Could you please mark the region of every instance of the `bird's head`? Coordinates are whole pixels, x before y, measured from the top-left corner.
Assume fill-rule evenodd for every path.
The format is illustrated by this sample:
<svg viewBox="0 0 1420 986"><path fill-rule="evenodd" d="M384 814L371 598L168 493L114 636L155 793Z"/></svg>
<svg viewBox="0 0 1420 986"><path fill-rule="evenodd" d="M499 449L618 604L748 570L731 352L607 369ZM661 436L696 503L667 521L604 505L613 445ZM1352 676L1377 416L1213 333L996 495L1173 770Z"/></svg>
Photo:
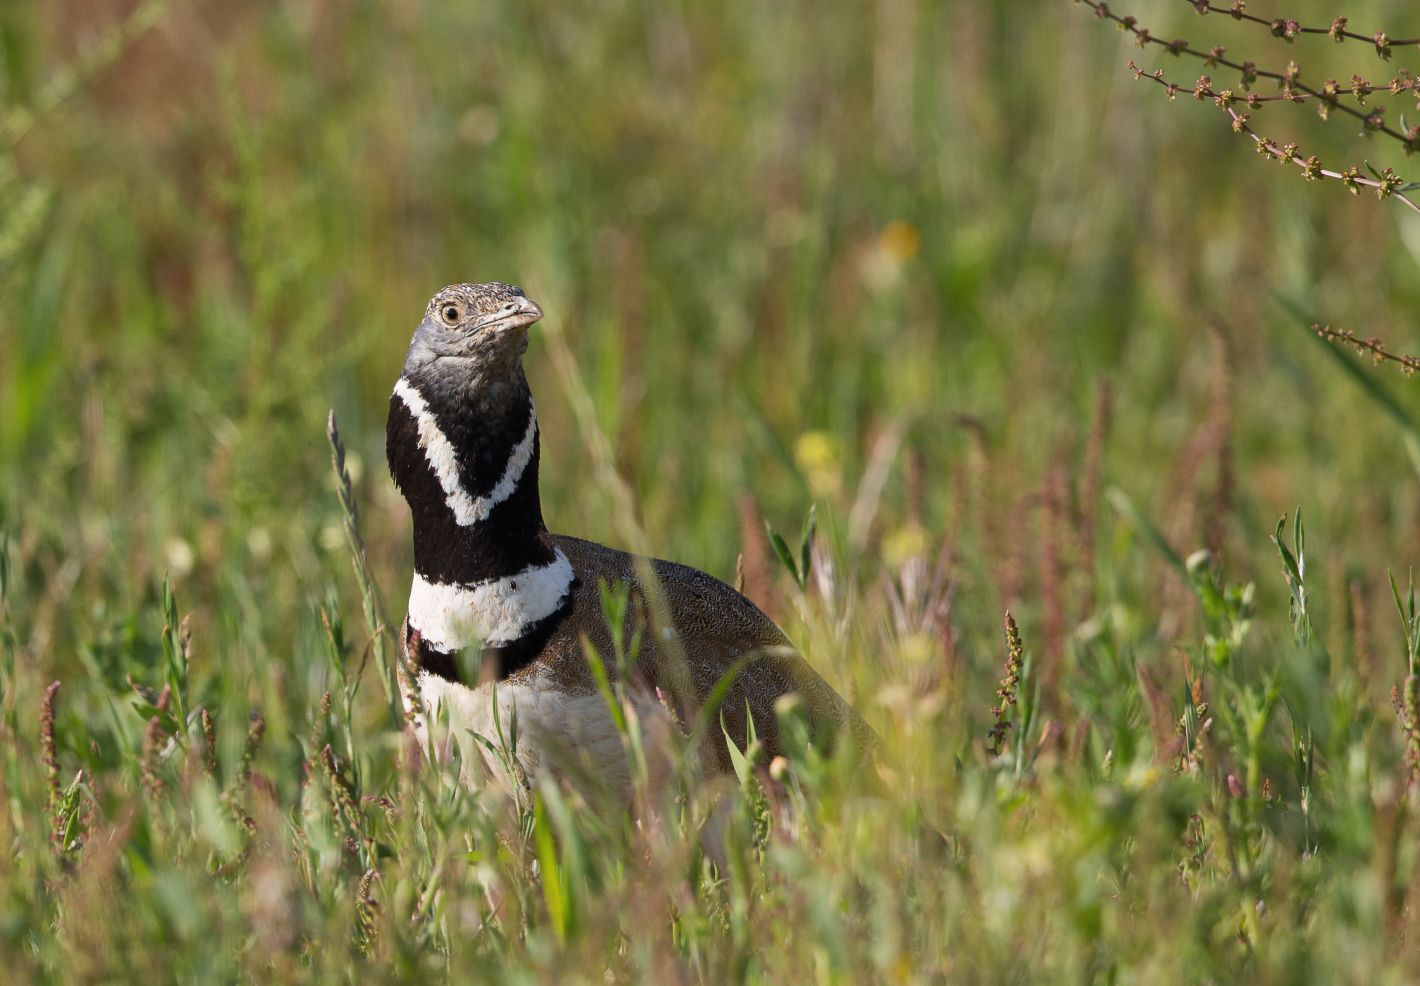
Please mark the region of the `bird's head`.
<svg viewBox="0 0 1420 986"><path fill-rule="evenodd" d="M417 369L442 376L495 378L504 373L514 373L527 346L527 328L542 317L543 311L519 287L501 282L453 284L440 290L428 303L423 320L415 331L406 362L406 369Z"/></svg>

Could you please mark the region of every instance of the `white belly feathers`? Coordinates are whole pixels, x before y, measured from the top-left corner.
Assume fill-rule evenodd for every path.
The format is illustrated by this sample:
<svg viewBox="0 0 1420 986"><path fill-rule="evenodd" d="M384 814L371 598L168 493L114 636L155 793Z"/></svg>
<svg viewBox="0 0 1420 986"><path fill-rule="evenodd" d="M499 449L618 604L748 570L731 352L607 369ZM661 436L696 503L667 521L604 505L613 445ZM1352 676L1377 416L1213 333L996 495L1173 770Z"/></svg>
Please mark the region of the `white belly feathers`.
<svg viewBox="0 0 1420 986"><path fill-rule="evenodd" d="M624 746L603 696L598 692L571 694L544 673L519 682L503 681L470 688L421 670L418 681L422 710L415 716L420 739L427 737L429 755L434 762L446 761L455 748L460 756L465 784L477 781L468 772L470 764L484 763L494 778L507 787L512 783L505 759L512 755L523 772L530 776L545 767L582 765L593 769L609 789L629 799L633 790ZM673 720L668 710L649 695L632 700L643 723L655 716L669 725Z"/></svg>

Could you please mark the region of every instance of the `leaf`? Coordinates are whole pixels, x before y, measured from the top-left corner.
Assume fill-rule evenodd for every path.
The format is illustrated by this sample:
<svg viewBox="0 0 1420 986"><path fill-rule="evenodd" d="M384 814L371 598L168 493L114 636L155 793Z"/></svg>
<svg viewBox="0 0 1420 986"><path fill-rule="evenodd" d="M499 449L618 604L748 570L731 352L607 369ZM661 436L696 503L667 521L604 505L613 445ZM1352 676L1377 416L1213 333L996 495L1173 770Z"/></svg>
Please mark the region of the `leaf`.
<svg viewBox="0 0 1420 986"><path fill-rule="evenodd" d="M801 534L800 557L800 564L799 568L801 585L806 584L811 570L811 548L817 525L816 510L816 504L811 506Z"/></svg>
<svg viewBox="0 0 1420 986"><path fill-rule="evenodd" d="M1408 673L1413 674L1420 672L1420 636L1420 615L1416 611L1416 597L1412 570L1408 577L1408 591L1404 603L1393 573L1388 572L1388 577L1394 600L1401 619L1407 658Z"/></svg>
<svg viewBox="0 0 1420 986"><path fill-rule="evenodd" d="M751 763L748 757L739 748L729 733L725 721L723 710L720 716L720 724L734 771L741 786L744 787L748 782L751 776Z"/></svg>
<svg viewBox="0 0 1420 986"><path fill-rule="evenodd" d="M1284 575L1294 596L1301 583L1302 578L1297 560L1282 538L1282 534L1288 518L1285 514L1279 519L1274 534L1270 537L1278 549L1284 565Z"/></svg>
<svg viewBox="0 0 1420 986"><path fill-rule="evenodd" d="M625 710L610 681L604 664L597 650L585 634L581 638L582 648L586 662L598 690L604 700L619 735L626 737L627 725Z"/></svg>
<svg viewBox="0 0 1420 986"><path fill-rule="evenodd" d="M1405 606L1403 604L1393 572L1388 572L1388 578L1394 601L1403 622L1406 623L1408 629L1408 620Z"/></svg>
<svg viewBox="0 0 1420 986"><path fill-rule="evenodd" d="M559 892L563 902L565 931L569 937L577 935L583 908L581 902L588 880L587 856L585 850L585 828L574 813L564 794L551 779L544 778L539 790L544 819L551 821L556 837L552 846L556 854Z"/></svg>
<svg viewBox="0 0 1420 986"><path fill-rule="evenodd" d="M559 865L549 820L542 796L538 794L533 798L534 837L544 897L550 919L558 938L565 941L570 929L571 919L569 896L562 869Z"/></svg>
<svg viewBox="0 0 1420 986"><path fill-rule="evenodd" d="M784 539L766 522L766 531L776 555L797 584L803 585L794 559Z"/></svg>
<svg viewBox="0 0 1420 986"><path fill-rule="evenodd" d="M509 719L509 734L508 743L509 753L516 765L516 761L518 736L518 705L515 700L510 708Z"/></svg>
<svg viewBox="0 0 1420 986"><path fill-rule="evenodd" d="M1307 607L1308 601L1308 592L1305 581L1306 560L1305 555L1305 532L1299 507L1294 515L1292 542L1294 547L1289 548L1282 538L1287 519L1285 513L1279 520L1274 533L1270 538L1277 547L1282 560L1284 577L1288 585L1291 599L1290 606L1294 635L1299 644L1306 644L1310 638L1311 625Z"/></svg>
<svg viewBox="0 0 1420 986"><path fill-rule="evenodd" d="M1185 675L1183 683L1184 714L1182 718L1184 730L1185 748L1185 753L1190 753L1196 746L1198 739L1198 731L1197 708L1194 703L1191 684Z"/></svg>

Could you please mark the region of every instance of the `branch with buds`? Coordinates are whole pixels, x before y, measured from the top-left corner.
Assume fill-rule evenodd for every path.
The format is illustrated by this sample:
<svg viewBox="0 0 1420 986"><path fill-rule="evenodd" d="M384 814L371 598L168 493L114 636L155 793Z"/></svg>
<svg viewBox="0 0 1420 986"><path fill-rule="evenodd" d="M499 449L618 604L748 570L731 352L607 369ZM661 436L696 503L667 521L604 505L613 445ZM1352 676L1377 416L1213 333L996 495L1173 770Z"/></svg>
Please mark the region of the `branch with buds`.
<svg viewBox="0 0 1420 986"><path fill-rule="evenodd" d="M1354 195L1363 187L1374 189L1380 199L1394 198L1418 213L1420 208L1406 193L1420 188L1420 182L1407 182L1388 168L1379 171L1364 163L1372 178L1365 178L1355 165L1343 171L1324 168L1315 156L1302 157L1295 144L1281 144L1254 131L1249 114L1234 107L1255 111L1272 102L1314 103L1323 121L1336 112L1360 120L1363 136L1381 135L1398 141L1408 156L1420 148L1420 125L1411 125L1401 113L1399 130L1385 121L1386 106L1368 105L1368 97L1413 95L1420 110L1420 77L1403 68L1386 83L1374 83L1354 74L1348 84L1329 78L1317 88L1301 81L1302 67L1291 59L1281 71L1262 69L1253 61L1230 59L1221 45L1202 50L1185 39L1166 40L1155 36L1133 16L1115 14L1104 0L1075 0L1091 8L1097 17L1115 22L1121 30L1131 33L1139 47L1160 46L1171 55L1197 58L1208 68L1224 67L1240 73L1237 88L1215 88L1211 78L1205 74L1190 88L1168 81L1161 70L1146 73L1131 61L1128 66L1136 79L1149 79L1163 86L1171 98L1184 91L1200 101L1210 100L1229 114L1234 132L1249 134L1260 153L1298 166L1307 180L1331 179L1342 182ZM1379 57L1388 60L1396 47L1420 46L1420 39L1392 40L1382 31L1368 37L1348 30L1346 17L1337 17L1329 27L1309 27L1289 18L1271 20L1246 13L1244 0L1236 0L1226 8L1206 0L1184 0L1202 15L1214 13L1265 26L1272 36L1290 44L1303 35L1324 35L1339 43L1349 39L1370 41ZM1260 79L1277 83L1277 95L1261 95L1253 90Z"/></svg>
<svg viewBox="0 0 1420 986"><path fill-rule="evenodd" d="M1380 170L1363 160L1364 172L1354 164L1342 170L1324 167L1317 155L1304 155L1296 142L1281 143L1256 131L1252 116L1271 103L1313 104L1323 122L1338 113L1359 120L1363 137L1379 135L1398 141L1407 156L1420 149L1420 125L1412 125L1401 112L1398 129L1385 121L1386 107L1372 102L1388 96L1414 98L1420 111L1420 75L1403 67L1387 82L1373 82L1353 73L1348 83L1329 78L1318 86L1302 82L1302 66L1290 59L1281 71L1259 68L1255 61L1229 58L1224 46L1196 47L1184 38L1169 40L1155 36L1133 16L1116 14L1104 0L1074 0L1089 7L1098 19L1110 21L1132 36L1140 49L1159 46L1172 56L1196 58L1208 69L1226 68L1239 74L1235 87L1218 87L1209 75L1201 75L1191 86L1171 81L1162 69L1144 70L1131 60L1127 65L1136 80L1150 80L1163 88L1171 101L1183 93L1200 102L1209 101L1228 115L1233 132L1247 135L1260 155L1297 168L1304 180L1340 182L1355 196L1364 188L1372 190L1380 200L1391 199L1420 214L1420 204L1410 195L1420 189L1420 181L1407 181L1387 166ZM1306 25L1293 18L1267 18L1246 12L1246 0L1233 0L1225 6L1214 0L1184 0L1201 16L1213 14L1265 28L1271 37L1290 45L1307 36L1326 37L1338 45L1351 40L1370 44L1377 58L1388 62L1397 48L1420 48L1420 38L1393 39L1383 30L1367 35L1350 29L1348 17L1338 16L1328 25ZM1313 322L1312 328L1325 340L1350 346L1378 363L1392 362L1408 376L1420 369L1420 358L1392 351L1375 338L1364 339L1351 332ZM1277 84L1277 93L1265 96L1254 89L1262 79Z"/></svg>
<svg viewBox="0 0 1420 986"><path fill-rule="evenodd" d="M1390 40L1384 32L1376 32L1369 36L1348 30L1349 18L1338 15L1328 27L1304 26L1294 19L1282 18L1269 19L1246 13L1246 0L1235 0L1226 8L1205 0L1184 0L1201 15L1216 12L1229 16L1236 20L1249 22L1266 27L1274 37L1290 42L1303 34L1324 35L1339 44L1349 39L1373 43L1378 57L1389 60L1392 47L1406 47L1420 44L1420 39Z"/></svg>
<svg viewBox="0 0 1420 986"><path fill-rule="evenodd" d="M1377 338L1361 338L1349 329L1336 329L1329 325L1313 324L1312 328L1320 337L1329 341L1352 346L1359 356L1369 356L1377 366L1383 362L1393 362L1399 366L1403 374L1410 376L1420 369L1420 357L1399 353L1389 349Z"/></svg>
<svg viewBox="0 0 1420 986"><path fill-rule="evenodd" d="M1365 166L1373 177L1366 179L1354 165L1342 172L1325 168L1314 154L1303 158L1296 143L1280 145L1271 139L1257 133L1250 125L1250 114L1233 109L1240 103L1254 107L1259 101L1226 89L1218 90L1213 87L1210 77L1201 75L1192 87L1184 87L1168 81L1161 69L1147 74L1132 61L1127 64L1136 79L1148 79L1162 86L1171 100L1181 93L1191 94L1198 101L1210 101L1227 112L1231 119L1233 132L1246 134L1253 140L1258 153L1299 167L1303 178L1310 181L1329 179L1342 182L1352 194L1358 194L1362 187L1373 189L1380 199L1394 197L1412 210L1420 214L1420 206L1406 194L1420 188L1420 182L1406 182L1389 167L1377 172L1368 162Z"/></svg>

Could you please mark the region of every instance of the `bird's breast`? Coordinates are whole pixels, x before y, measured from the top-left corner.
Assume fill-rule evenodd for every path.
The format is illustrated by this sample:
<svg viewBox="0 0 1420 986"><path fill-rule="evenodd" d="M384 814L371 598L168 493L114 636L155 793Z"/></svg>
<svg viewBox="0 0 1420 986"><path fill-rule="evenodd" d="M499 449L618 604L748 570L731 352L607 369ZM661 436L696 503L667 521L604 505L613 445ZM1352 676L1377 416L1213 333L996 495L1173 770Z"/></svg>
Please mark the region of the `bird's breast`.
<svg viewBox="0 0 1420 986"><path fill-rule="evenodd" d="M522 678L469 687L424 671L418 675L419 707L415 712L415 727L432 762L449 762L457 753L462 781L476 787L482 774L509 788L521 781L516 772L528 778L548 768L563 776L587 777L623 799L630 800L633 787L627 746L602 693L569 689L544 670ZM644 734L674 725L674 715L652 695L635 695L629 702Z"/></svg>
<svg viewBox="0 0 1420 986"><path fill-rule="evenodd" d="M502 647L518 641L565 604L575 579L573 569L565 554L556 549L550 562L531 564L512 575L470 583L435 581L416 571L412 584L408 607L409 626L440 651L451 653L476 644L488 647Z"/></svg>

